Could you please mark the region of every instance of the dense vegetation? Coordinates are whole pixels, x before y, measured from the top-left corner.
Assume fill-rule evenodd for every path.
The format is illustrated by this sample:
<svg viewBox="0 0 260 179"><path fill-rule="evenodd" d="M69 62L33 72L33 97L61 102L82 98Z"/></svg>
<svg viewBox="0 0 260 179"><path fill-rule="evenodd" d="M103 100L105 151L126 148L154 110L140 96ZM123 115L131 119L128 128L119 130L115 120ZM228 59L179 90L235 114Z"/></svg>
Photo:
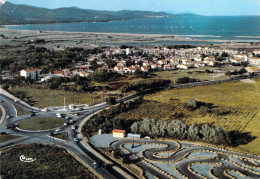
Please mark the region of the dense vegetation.
<svg viewBox="0 0 260 179"><path fill-rule="evenodd" d="M93 174L87 169L83 166L75 159L63 149L61 148L48 145L36 144L31 144L29 145L16 146L10 149L3 150L0 156L1 166L0 174L3 179L12 178L67 178L69 177L86 179L84 178L93 178ZM37 160L32 163L24 163L19 160L19 157L23 155Z"/></svg>
<svg viewBox="0 0 260 179"><path fill-rule="evenodd" d="M109 109L105 110L98 114L93 116L88 122L84 124L82 131L85 136L89 136L95 133L100 129L102 129L102 133L111 133L113 129L127 129L125 130L130 131L129 127L136 121L134 120L127 120L123 118L119 118L115 116L121 113L128 111L135 108L142 102L142 98L139 98L132 101L125 103L121 103L117 106L111 106Z"/></svg>
<svg viewBox="0 0 260 179"><path fill-rule="evenodd" d="M122 93L126 93L132 91L141 91L149 89L155 89L159 87L163 87L171 83L171 81L170 80L166 80L157 79L153 80L147 80L139 81L132 83L128 85L125 85L121 87L121 91Z"/></svg>
<svg viewBox="0 0 260 179"><path fill-rule="evenodd" d="M169 122L163 120L147 119L143 119L145 120L135 122L131 127L131 131L135 133L140 133L144 135L147 135L155 137L167 137L165 136L171 137L175 139L185 139L195 141L199 141L220 145L228 145L232 144L232 137L228 132L224 131L221 127L217 126L218 127L207 125L209 124L197 125L192 125L188 126L184 124L181 120L173 120Z"/></svg>
<svg viewBox="0 0 260 179"><path fill-rule="evenodd" d="M184 77L182 78L178 78L177 80L177 84L182 84L189 83L200 82L200 80L188 77Z"/></svg>
<svg viewBox="0 0 260 179"><path fill-rule="evenodd" d="M21 70L26 68L33 67L38 67L41 69L41 73L43 74L57 70L61 68L73 67L74 64L79 61L85 61L85 59L89 54L93 54L102 53L102 49L98 48L93 49L73 48L67 48L61 51L55 51L47 49L43 47L36 46L35 44L28 44L26 50L20 50L5 52L0 58L0 65L2 68L2 70L10 70L12 73L16 73ZM27 43L32 43L31 41Z"/></svg>

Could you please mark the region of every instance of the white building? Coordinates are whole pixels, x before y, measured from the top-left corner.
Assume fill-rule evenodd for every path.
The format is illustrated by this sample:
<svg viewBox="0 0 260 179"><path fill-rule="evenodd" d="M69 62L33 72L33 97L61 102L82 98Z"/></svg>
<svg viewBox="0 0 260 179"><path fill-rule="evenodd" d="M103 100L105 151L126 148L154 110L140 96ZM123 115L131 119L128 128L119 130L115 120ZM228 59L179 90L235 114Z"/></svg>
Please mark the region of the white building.
<svg viewBox="0 0 260 179"><path fill-rule="evenodd" d="M34 68L32 69L25 69L20 71L20 76L27 78L25 79L29 78L33 80L37 80L40 79L40 74L41 70L38 68Z"/></svg>
<svg viewBox="0 0 260 179"><path fill-rule="evenodd" d="M256 57L250 57L249 60L249 64L255 66L260 66L260 58Z"/></svg>

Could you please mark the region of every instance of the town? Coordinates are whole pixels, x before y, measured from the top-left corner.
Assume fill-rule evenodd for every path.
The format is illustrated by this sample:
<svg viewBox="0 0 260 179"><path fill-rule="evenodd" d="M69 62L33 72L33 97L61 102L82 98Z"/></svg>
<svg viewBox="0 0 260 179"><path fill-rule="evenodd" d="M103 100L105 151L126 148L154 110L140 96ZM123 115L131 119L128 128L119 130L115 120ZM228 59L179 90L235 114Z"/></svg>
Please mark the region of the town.
<svg viewBox="0 0 260 179"><path fill-rule="evenodd" d="M260 62L260 51L256 50L251 52L231 50L222 50L205 47L201 47L182 49L184 48L176 49L164 47L147 48L122 46L124 47L106 47L101 53L91 54L86 57L84 57L85 61L73 61L73 64L68 66L67 68L60 68L46 74L40 74L40 67L30 68L19 71L21 77L29 78L36 80L46 81L49 79L57 77L68 77L77 76L86 77L90 74L94 73L95 70L103 70L116 72L121 75L134 73L139 71L147 73L157 71L186 70L192 68L198 68L208 66L212 67L217 66L221 67L227 65L236 66L240 66L245 69L248 73L255 73L259 72ZM7 75L9 71L5 71Z"/></svg>

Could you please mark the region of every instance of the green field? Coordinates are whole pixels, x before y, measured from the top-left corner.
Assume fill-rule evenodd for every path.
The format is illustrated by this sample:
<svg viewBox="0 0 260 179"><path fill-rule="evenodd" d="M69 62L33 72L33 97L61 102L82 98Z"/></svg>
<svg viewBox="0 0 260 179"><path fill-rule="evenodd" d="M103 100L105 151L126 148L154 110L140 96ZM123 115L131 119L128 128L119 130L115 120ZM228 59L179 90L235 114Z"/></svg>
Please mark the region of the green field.
<svg viewBox="0 0 260 179"><path fill-rule="evenodd" d="M3 135L0 135L0 143L6 142L11 140L19 138L19 136L15 136L7 134Z"/></svg>
<svg viewBox="0 0 260 179"><path fill-rule="evenodd" d="M227 131L232 131L236 130L242 133L249 132L253 136L257 137L257 138L245 145L241 145L236 148L237 150L247 152L254 153L260 155L260 113L259 109L260 105L260 95L259 91L260 87L260 79L257 79L255 83L235 82L230 82L214 85L203 86L190 88L167 90L144 96L144 102L135 109L120 114L116 117L131 120L140 120L144 118L152 118L170 121L174 119L179 119L184 121L188 125L206 123L216 126L221 126ZM189 110L184 105L190 98L194 98L198 101L214 104L213 109L218 109L221 114L209 113L202 113L199 109L195 110Z"/></svg>
<svg viewBox="0 0 260 179"><path fill-rule="evenodd" d="M64 121L62 119L58 118L39 117L38 117L34 117L23 121L19 123L19 128L26 130L30 130L34 131L41 130L46 130L58 127L63 125Z"/></svg>
<svg viewBox="0 0 260 179"><path fill-rule="evenodd" d="M260 109L259 111L260 103L260 95L259 91L260 87L260 79L257 79L255 83L236 82L232 82L215 85L204 86L191 88L168 90L145 96L144 99L164 104L173 108L173 110L164 111L162 107L161 113L158 109L156 115L162 118L174 118L176 113L181 113L184 115L182 119L188 124L210 123L216 126L221 126L228 131L237 130L241 132L249 132L253 136L258 137L246 145L240 145L237 149L241 151L246 151L260 155ZM209 103L213 103L216 108L223 112L228 111L230 112L225 115L220 115L218 116L212 113L204 115L198 110L191 111L183 107L183 104L190 98L195 98L197 101L201 101ZM152 109L146 113L153 113Z"/></svg>
<svg viewBox="0 0 260 179"><path fill-rule="evenodd" d="M94 178L94 175L67 152L65 149L48 145L36 144L26 145L16 146L9 149L2 150L0 155L1 167L0 174L2 178L81 178L87 179ZM29 163L21 162L19 158L23 155L30 158L37 159L33 163Z"/></svg>
<svg viewBox="0 0 260 179"><path fill-rule="evenodd" d="M23 109L17 105L15 103L14 106L16 108L17 112L17 116L26 115L27 114L31 114L31 112Z"/></svg>
<svg viewBox="0 0 260 179"><path fill-rule="evenodd" d="M62 133L61 133L57 135L53 136L53 137L64 140L68 140L68 136L66 132Z"/></svg>
<svg viewBox="0 0 260 179"><path fill-rule="evenodd" d="M36 107L42 108L54 106L63 106L64 104L63 100L65 96L65 99L66 105L73 104L89 104L89 105L93 103L93 97L95 98L94 102L101 102L103 99L102 94L80 93L71 92L67 92L59 90L38 89L31 88L27 87L15 87L10 90L12 91L21 91L25 93L29 99L31 104Z"/></svg>

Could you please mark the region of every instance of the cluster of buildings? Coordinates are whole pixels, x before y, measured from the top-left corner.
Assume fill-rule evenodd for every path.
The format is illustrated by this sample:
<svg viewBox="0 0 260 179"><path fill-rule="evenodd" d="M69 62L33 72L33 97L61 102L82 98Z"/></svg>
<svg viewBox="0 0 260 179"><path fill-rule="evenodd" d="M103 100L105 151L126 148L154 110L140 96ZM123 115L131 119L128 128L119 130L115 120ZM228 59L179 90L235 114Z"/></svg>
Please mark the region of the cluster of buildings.
<svg viewBox="0 0 260 179"><path fill-rule="evenodd" d="M53 73L42 75L42 81L44 81L56 77L71 77L77 75L85 77L94 72L91 67L91 62L95 60L97 65L100 67L95 70L108 70L114 71L120 74L126 74L133 73L137 70L140 70L144 72L153 71L160 71L167 70L182 69L197 68L207 66L213 66L217 63L230 64L235 64L237 65L246 62L251 66L258 69L260 66L260 58L256 56L260 54L260 50L249 53L244 51L226 50L215 49L206 47L203 48L201 47L185 49L180 49L156 48L146 47L121 49L117 47L112 47L104 50L102 53L90 55L87 60L87 62L79 61L71 67L67 69L63 69L56 71L51 72ZM32 69L25 69L20 71L20 75L26 78L37 79L40 75L40 68L34 68ZM116 66L108 68L110 65L106 63L106 59L112 59L115 65ZM215 58L223 53L228 54L227 56L223 57L221 61Z"/></svg>

